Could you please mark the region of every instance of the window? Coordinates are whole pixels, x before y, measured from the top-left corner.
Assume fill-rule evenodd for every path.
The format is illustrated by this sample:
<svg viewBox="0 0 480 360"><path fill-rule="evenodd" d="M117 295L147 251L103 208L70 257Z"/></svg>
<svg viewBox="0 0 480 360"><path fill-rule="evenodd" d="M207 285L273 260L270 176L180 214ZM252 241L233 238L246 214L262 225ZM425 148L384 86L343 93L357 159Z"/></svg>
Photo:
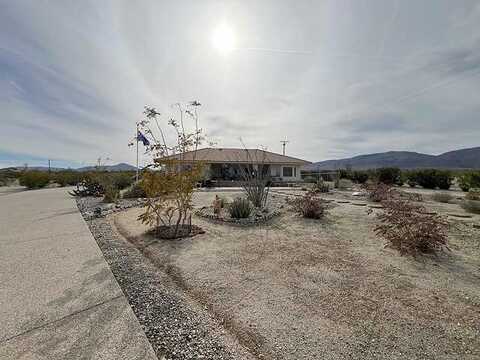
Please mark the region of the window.
<svg viewBox="0 0 480 360"><path fill-rule="evenodd" d="M293 168L291 167L283 167L283 177L292 177L293 175Z"/></svg>

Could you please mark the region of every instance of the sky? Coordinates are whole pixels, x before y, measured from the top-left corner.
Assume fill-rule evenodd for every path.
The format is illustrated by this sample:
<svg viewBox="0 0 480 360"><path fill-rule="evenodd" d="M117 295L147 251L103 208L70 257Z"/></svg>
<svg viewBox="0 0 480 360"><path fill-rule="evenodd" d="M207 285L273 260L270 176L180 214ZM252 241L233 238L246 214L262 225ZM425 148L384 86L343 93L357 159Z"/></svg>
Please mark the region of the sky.
<svg viewBox="0 0 480 360"><path fill-rule="evenodd" d="M101 157L106 163L135 162L135 150L127 145L135 133L135 122L142 119L143 105L152 105L162 114L159 119L163 125L176 114L174 104L197 100L203 105L198 109L201 126L208 138L220 147L266 147L269 151L282 152L281 140L288 139L287 155L317 161L392 150L404 150L436 154L455 149L480 146L480 1L443 0L259 1L152 1L0 0L0 167L18 165L46 165L49 158L54 166L81 166L94 164ZM141 150L141 162L148 161Z"/></svg>

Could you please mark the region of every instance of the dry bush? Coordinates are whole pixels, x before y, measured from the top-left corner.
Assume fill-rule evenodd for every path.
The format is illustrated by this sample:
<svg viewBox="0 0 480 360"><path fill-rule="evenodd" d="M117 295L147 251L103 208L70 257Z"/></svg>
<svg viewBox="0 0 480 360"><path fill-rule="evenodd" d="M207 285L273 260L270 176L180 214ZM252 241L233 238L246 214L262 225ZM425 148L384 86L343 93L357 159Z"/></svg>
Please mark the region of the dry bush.
<svg viewBox="0 0 480 360"><path fill-rule="evenodd" d="M480 188L470 188L466 196L464 197L468 200L480 200Z"/></svg>
<svg viewBox="0 0 480 360"><path fill-rule="evenodd" d="M376 202L381 202L389 199L393 197L398 198L400 194L394 189L390 186L383 183L367 183L362 187L367 191L368 197L371 201Z"/></svg>
<svg viewBox="0 0 480 360"><path fill-rule="evenodd" d="M343 178L340 178L335 181L334 186L337 189L341 190L345 190L349 189L353 187L353 183L351 180Z"/></svg>
<svg viewBox="0 0 480 360"><path fill-rule="evenodd" d="M291 206L292 210L306 218L319 219L323 217L325 213L327 207L327 203L322 199L318 197L314 191L309 191L302 196L294 198L293 200L289 199L287 200L289 205Z"/></svg>
<svg viewBox="0 0 480 360"><path fill-rule="evenodd" d="M447 242L447 237L448 223L441 217L437 215L427 214L426 210L423 206L415 204L408 200L403 200L395 198L391 198L382 202L385 210L377 216L381 223L375 227L375 232L388 241L388 246L398 250L401 255L411 255L415 256L421 253L434 253L439 250L448 249Z"/></svg>
<svg viewBox="0 0 480 360"><path fill-rule="evenodd" d="M451 194L447 193L436 193L432 195L432 199L435 201L442 203L449 203L453 198L453 196Z"/></svg>
<svg viewBox="0 0 480 360"><path fill-rule="evenodd" d="M313 187L312 190L318 193L328 193L330 190L328 183L327 183L322 180L316 182Z"/></svg>

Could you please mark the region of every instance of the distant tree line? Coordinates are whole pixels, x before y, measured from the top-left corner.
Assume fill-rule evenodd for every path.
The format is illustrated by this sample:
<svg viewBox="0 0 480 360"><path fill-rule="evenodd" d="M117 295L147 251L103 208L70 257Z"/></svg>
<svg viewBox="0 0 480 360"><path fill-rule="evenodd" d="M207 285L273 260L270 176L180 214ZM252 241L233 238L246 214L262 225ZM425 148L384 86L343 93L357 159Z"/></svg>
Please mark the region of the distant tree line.
<svg viewBox="0 0 480 360"><path fill-rule="evenodd" d="M333 181L337 179L347 179L359 184L363 184L369 181L383 183L389 185L396 185L400 186L407 184L412 187L419 186L428 189L437 189L448 190L456 178L460 188L466 192L473 188L480 188L480 170L455 171L440 169L425 169L405 170L395 167L385 167L376 169L362 170L342 169L335 171L321 171L316 173L310 172L304 178L305 181L315 183L320 179L327 181Z"/></svg>

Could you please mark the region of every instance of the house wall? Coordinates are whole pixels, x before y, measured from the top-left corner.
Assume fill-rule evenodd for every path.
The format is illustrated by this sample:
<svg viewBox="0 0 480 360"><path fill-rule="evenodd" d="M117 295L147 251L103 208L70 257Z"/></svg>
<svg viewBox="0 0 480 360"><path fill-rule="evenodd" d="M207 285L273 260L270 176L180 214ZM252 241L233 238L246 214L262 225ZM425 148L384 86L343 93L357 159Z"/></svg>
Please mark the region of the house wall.
<svg viewBox="0 0 480 360"><path fill-rule="evenodd" d="M295 181L302 181L300 172L301 166L288 165L284 165L270 164L270 176L278 179L282 179L282 181L290 182ZM212 168L211 164L205 164L204 172L203 177L205 179L210 179L216 175ZM291 176L286 176L284 168L291 168L292 172Z"/></svg>
<svg viewBox="0 0 480 360"><path fill-rule="evenodd" d="M277 178L281 178L283 182L284 181L301 181L300 166L288 165L271 165L271 176ZM287 176L288 169L284 170L284 168L291 168L291 176Z"/></svg>

